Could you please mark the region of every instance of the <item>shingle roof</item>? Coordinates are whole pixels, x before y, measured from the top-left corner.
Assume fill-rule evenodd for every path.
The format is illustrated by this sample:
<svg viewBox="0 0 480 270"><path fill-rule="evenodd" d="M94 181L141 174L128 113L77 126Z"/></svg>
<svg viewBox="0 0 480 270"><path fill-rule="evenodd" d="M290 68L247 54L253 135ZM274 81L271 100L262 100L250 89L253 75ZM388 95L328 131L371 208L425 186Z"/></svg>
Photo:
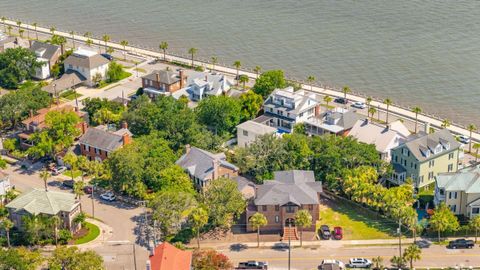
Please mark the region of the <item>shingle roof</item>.
<svg viewBox="0 0 480 270"><path fill-rule="evenodd" d="M191 149L185 154L176 161L176 164L180 166L186 170L192 175L201 180L207 180L211 177L213 170L213 162L215 161L219 162L219 165L234 170L239 171L238 167L226 161L226 157L224 153L214 154L204 150L195 147L191 147Z"/></svg>
<svg viewBox="0 0 480 270"><path fill-rule="evenodd" d="M454 150L459 148L460 144L450 132L448 129L443 129L431 134L426 134L418 136L410 136L411 139L404 144L410 151L420 162L432 159L440 155L446 154L445 152ZM433 149L440 144L441 144L443 148L440 153L434 154ZM428 157L423 154L424 150L430 150L431 152L430 156ZM449 142L449 150L445 149L445 143Z"/></svg>
<svg viewBox="0 0 480 270"><path fill-rule="evenodd" d="M294 91L293 87L288 87L284 89L275 89L266 100L264 103L264 105L272 106L276 108L281 108L285 111L288 112L292 111L298 114L316 106L319 103L315 100L314 95L305 93L304 90ZM295 104L294 108L292 108L280 105L273 102L273 96L277 95L293 100Z"/></svg>
<svg viewBox="0 0 480 270"><path fill-rule="evenodd" d="M396 123L388 128L375 123L373 123L367 120L358 120L353 127L349 133L349 135L355 138L360 142L368 144L374 144L377 151L381 153L385 153L391 150L391 148L396 147L402 140L406 140L406 137L401 133L404 131L397 131L397 127L400 125L404 127L401 122ZM402 130L404 128L399 128Z"/></svg>
<svg viewBox="0 0 480 270"><path fill-rule="evenodd" d="M75 195L71 193L58 192L52 191L46 191L42 189L34 189L30 191L21 195L6 205L7 208L11 208L15 211L20 211L24 210L31 214L40 214L57 215L60 211L69 212L75 208L79 203L75 198Z"/></svg>
<svg viewBox="0 0 480 270"><path fill-rule="evenodd" d="M37 56L46 59L51 60L54 55L58 52L60 51L60 47L56 45L41 42L37 41L33 41L32 46L31 44L30 50L35 53L40 53L38 52L44 51L43 54Z"/></svg>
<svg viewBox="0 0 480 270"><path fill-rule="evenodd" d="M93 54L89 56L77 53L74 52L74 53L67 58L64 62L66 69L69 65L83 67L88 69L92 69L96 68L100 66L106 65L110 63L110 61L104 57L99 54Z"/></svg>
<svg viewBox="0 0 480 270"><path fill-rule="evenodd" d="M254 200L255 205L284 205L288 203L293 203L297 205L310 204L318 204L319 202L318 193L322 192L322 183L315 180L313 171L292 170L290 171L284 171L274 172L274 180L266 180L263 185L257 185L257 192L255 202Z"/></svg>
<svg viewBox="0 0 480 270"><path fill-rule="evenodd" d="M42 90L47 92L53 95L58 94L67 89L69 89L80 84L85 81L86 81L86 78L78 72L73 70L67 70L60 78L53 81L48 85L43 87Z"/></svg>
<svg viewBox="0 0 480 270"><path fill-rule="evenodd" d="M161 84L162 83L169 85L176 83L180 81L180 76L175 72L163 70L156 70L151 73L142 77L143 78L148 79L153 81L157 81L159 80ZM157 73L159 76L158 80L157 78Z"/></svg>
<svg viewBox="0 0 480 270"><path fill-rule="evenodd" d="M119 148L123 145L123 139L122 135L121 130L114 132L109 132L100 128L96 127L90 127L84 135L80 138L79 143L89 145L89 146L105 150L110 152L115 150ZM127 130L124 132L128 132L129 136L131 133Z"/></svg>
<svg viewBox="0 0 480 270"><path fill-rule="evenodd" d="M469 167L471 168L466 168L455 173L441 173L436 176L436 183L439 188L443 188L447 191L463 191L466 193L480 193L480 169L476 167Z"/></svg>
<svg viewBox="0 0 480 270"><path fill-rule="evenodd" d="M192 253L191 251L186 251L179 249L172 245L167 242L164 242L156 247L154 250L154 255L150 256L151 270L189 270L191 269Z"/></svg>
<svg viewBox="0 0 480 270"><path fill-rule="evenodd" d="M222 74L214 74L206 72L191 71L187 70L185 72L187 76L187 85L190 87L194 85L200 88L206 86L206 93L213 95L218 95L229 90L232 85L235 83Z"/></svg>
<svg viewBox="0 0 480 270"><path fill-rule="evenodd" d="M237 126L237 129L240 129L249 131L253 132L257 134L265 134L274 133L278 130L276 128L260 123L250 120L249 120Z"/></svg>

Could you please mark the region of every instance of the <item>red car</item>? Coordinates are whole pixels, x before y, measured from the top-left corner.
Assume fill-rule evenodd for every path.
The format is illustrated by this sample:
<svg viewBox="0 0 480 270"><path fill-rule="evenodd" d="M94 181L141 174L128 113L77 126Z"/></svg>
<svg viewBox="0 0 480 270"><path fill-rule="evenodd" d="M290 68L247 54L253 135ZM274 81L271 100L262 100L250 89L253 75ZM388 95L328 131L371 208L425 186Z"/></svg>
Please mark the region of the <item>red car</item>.
<svg viewBox="0 0 480 270"><path fill-rule="evenodd" d="M340 227L334 227L333 232L333 238L336 240L341 240L343 237L343 229Z"/></svg>
<svg viewBox="0 0 480 270"><path fill-rule="evenodd" d="M84 192L87 194L92 194L93 189L92 186L85 186L84 188Z"/></svg>

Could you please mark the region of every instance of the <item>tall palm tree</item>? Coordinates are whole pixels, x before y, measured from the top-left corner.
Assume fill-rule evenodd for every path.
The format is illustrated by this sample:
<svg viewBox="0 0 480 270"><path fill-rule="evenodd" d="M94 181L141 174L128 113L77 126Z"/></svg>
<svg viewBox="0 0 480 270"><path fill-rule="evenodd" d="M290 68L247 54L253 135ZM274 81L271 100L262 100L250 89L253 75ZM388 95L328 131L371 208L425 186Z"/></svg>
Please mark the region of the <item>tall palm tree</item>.
<svg viewBox="0 0 480 270"><path fill-rule="evenodd" d="M7 244L9 248L11 247L10 238L10 233L11 227L12 229L14 225L12 221L5 217L0 221L0 225L1 227L5 232L7 239Z"/></svg>
<svg viewBox="0 0 480 270"><path fill-rule="evenodd" d="M257 247L259 247L259 240L260 228L266 226L268 223L268 221L266 217L261 213L258 212L253 215L253 217L252 215L248 221L253 228L257 230Z"/></svg>
<svg viewBox="0 0 480 270"><path fill-rule="evenodd" d="M252 70L256 73L256 78L258 78L260 73L262 69L260 66L254 66L256 67Z"/></svg>
<svg viewBox="0 0 480 270"><path fill-rule="evenodd" d="M415 133L417 133L418 116L418 114L422 112L422 109L419 107L414 107L412 110L413 113L415 113Z"/></svg>
<svg viewBox="0 0 480 270"><path fill-rule="evenodd" d="M79 182L75 182L74 185L73 190L75 195L78 200L81 200L81 196L85 194L84 191L85 183L82 181L77 181Z"/></svg>
<svg viewBox="0 0 480 270"><path fill-rule="evenodd" d="M6 29L7 26L5 20L6 22L6 17L2 16L0 19L2 22L4 26L4 32L7 32L7 27Z"/></svg>
<svg viewBox="0 0 480 270"><path fill-rule="evenodd" d="M375 269L380 269L384 267L382 267L383 259L381 256L377 256L377 257L372 258L372 263L375 265Z"/></svg>
<svg viewBox="0 0 480 270"><path fill-rule="evenodd" d="M323 100L325 101L327 110L328 110L329 107L329 103L333 101L333 98L327 95L325 96L324 96Z"/></svg>
<svg viewBox="0 0 480 270"><path fill-rule="evenodd" d="M372 107L371 106L368 110L368 112L371 116L372 121L374 116L374 115L377 111L376 108Z"/></svg>
<svg viewBox="0 0 480 270"><path fill-rule="evenodd" d="M237 83L238 85L239 75L239 70L241 66L241 62L237 60L237 61L234 62L233 65L236 69L236 75L237 73L236 77Z"/></svg>
<svg viewBox="0 0 480 270"><path fill-rule="evenodd" d="M416 244L412 244L405 250L404 257L410 264L410 269L413 269L413 262L421 259L421 250Z"/></svg>
<svg viewBox="0 0 480 270"><path fill-rule="evenodd" d="M450 126L451 125L451 121L448 119L444 119L442 122L442 123L441 127L446 128Z"/></svg>
<svg viewBox="0 0 480 270"><path fill-rule="evenodd" d="M110 40L110 36L106 34L105 33L102 37L102 41L104 41L105 48L105 52L107 52L107 44Z"/></svg>
<svg viewBox="0 0 480 270"><path fill-rule="evenodd" d="M194 56L198 51L198 49L197 49L193 47L188 50L188 54L192 55L191 56L192 65L191 63L192 69L194 66Z"/></svg>
<svg viewBox="0 0 480 270"><path fill-rule="evenodd" d="M366 99L367 111L367 113L370 107L370 105L373 99L371 98L373 97L367 97Z"/></svg>
<svg viewBox="0 0 480 270"><path fill-rule="evenodd" d="M48 179L51 175L47 168L46 166L42 172L40 172L40 176L43 181L44 181L44 185L45 191L48 191L47 183Z"/></svg>
<svg viewBox="0 0 480 270"><path fill-rule="evenodd" d="M215 71L215 66L218 62L218 58L214 56L212 58L211 56L212 70Z"/></svg>
<svg viewBox="0 0 480 270"><path fill-rule="evenodd" d="M307 77L307 80L310 85L311 91L313 91L313 83L315 82L316 78L313 76L311 75Z"/></svg>
<svg viewBox="0 0 480 270"><path fill-rule="evenodd" d="M169 46L169 44L165 41L163 41L159 44L159 48L163 51L163 57L164 59L162 60L166 61L166 52Z"/></svg>
<svg viewBox="0 0 480 270"><path fill-rule="evenodd" d="M50 222L52 223L54 231L55 241L55 245L58 246L58 229L61 222L61 218L56 215L55 215L51 217Z"/></svg>
<svg viewBox="0 0 480 270"><path fill-rule="evenodd" d="M90 46L94 43L93 42L90 38L88 38L85 43L87 43L85 44L89 47L92 47Z"/></svg>
<svg viewBox="0 0 480 270"><path fill-rule="evenodd" d="M126 52L127 54L126 50L126 46L128 46L129 42L126 40L122 40L120 43L120 45L124 46L123 47L124 53L123 51L124 59L125 61L126 59Z"/></svg>
<svg viewBox="0 0 480 270"><path fill-rule="evenodd" d="M475 158L475 162L479 161L478 160L478 158L480 147L480 143L476 143L473 145L473 149L477 150L476 151Z"/></svg>
<svg viewBox="0 0 480 270"><path fill-rule="evenodd" d="M243 84L243 90L247 89L246 88L246 83L250 82L249 81L249 77L246 75L240 75L239 80L239 82Z"/></svg>
<svg viewBox="0 0 480 270"><path fill-rule="evenodd" d="M467 127L468 132L469 130L469 153L471 153L472 145L472 137L473 131L476 131L477 129L477 128L474 124L469 124Z"/></svg>
<svg viewBox="0 0 480 270"><path fill-rule="evenodd" d="M74 31L70 31L69 34L71 35L72 41L73 49L75 49L75 32Z"/></svg>
<svg viewBox="0 0 480 270"><path fill-rule="evenodd" d="M7 30L8 30L8 34L11 35L12 27L11 25L8 25Z"/></svg>
<svg viewBox="0 0 480 270"><path fill-rule="evenodd" d="M16 20L17 30L20 36L20 31L22 22L18 20L17 22Z"/></svg>
<svg viewBox="0 0 480 270"><path fill-rule="evenodd" d="M386 122L388 125L389 121L389 106L393 104L391 103L393 103L391 99L388 98L384 100L384 104L386 104Z"/></svg>
<svg viewBox="0 0 480 270"><path fill-rule="evenodd" d="M23 37L24 30L23 29L19 29L18 31L20 38L24 38Z"/></svg>
<svg viewBox="0 0 480 270"><path fill-rule="evenodd" d="M351 90L348 86L344 86L342 90L342 91L344 95L344 103L345 101L344 106L346 109L347 105L347 94L351 92Z"/></svg>
<svg viewBox="0 0 480 270"><path fill-rule="evenodd" d="M52 35L54 35L56 30L57 29L53 26L49 29Z"/></svg>
<svg viewBox="0 0 480 270"><path fill-rule="evenodd" d="M31 25L33 25L35 34L36 36L36 40L38 40L38 36L37 25L39 25L35 22Z"/></svg>

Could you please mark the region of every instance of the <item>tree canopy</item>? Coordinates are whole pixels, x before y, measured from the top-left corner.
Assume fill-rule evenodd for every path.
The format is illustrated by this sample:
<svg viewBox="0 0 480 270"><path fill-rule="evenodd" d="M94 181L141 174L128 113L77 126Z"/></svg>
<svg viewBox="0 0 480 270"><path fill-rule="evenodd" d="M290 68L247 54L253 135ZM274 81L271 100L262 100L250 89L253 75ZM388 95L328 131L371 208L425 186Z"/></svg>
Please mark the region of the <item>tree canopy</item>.
<svg viewBox="0 0 480 270"><path fill-rule="evenodd" d="M39 251L31 251L23 247L18 248L12 248L6 249L0 248L0 269L5 269L26 270L35 269L41 265L43 259Z"/></svg>
<svg viewBox="0 0 480 270"><path fill-rule="evenodd" d="M200 123L204 124L206 126L215 134L224 135L224 134L233 133L233 131L240 121L241 111L241 107L238 101L232 98L225 96L212 96L202 100L198 105L196 112Z"/></svg>
<svg viewBox="0 0 480 270"><path fill-rule="evenodd" d="M248 91L240 96L239 100L241 107L241 120L244 121L250 120L256 117L260 110L263 104L263 100L262 96L252 91Z"/></svg>
<svg viewBox="0 0 480 270"><path fill-rule="evenodd" d="M285 88L287 85L287 83L284 76L284 72L281 70L272 70L262 73L257 79L253 88L254 92L260 95L265 99L274 89L279 88Z"/></svg>
<svg viewBox="0 0 480 270"><path fill-rule="evenodd" d="M35 72L36 68L41 67L42 63L38 62L34 52L24 48L8 48L2 53L0 53L0 86L9 89L13 89L17 88L19 84L25 80L30 79Z"/></svg>
<svg viewBox="0 0 480 270"><path fill-rule="evenodd" d="M229 261L228 257L214 250L196 250L193 254L193 268L197 270L209 270L213 269L220 270L228 270L233 268L233 264Z"/></svg>
<svg viewBox="0 0 480 270"><path fill-rule="evenodd" d="M60 270L64 269L73 270L100 270L105 269L103 262L103 258L94 251L93 250L81 251L76 246L70 247L62 246L55 249L51 257L49 258L48 263L49 269L54 270Z"/></svg>

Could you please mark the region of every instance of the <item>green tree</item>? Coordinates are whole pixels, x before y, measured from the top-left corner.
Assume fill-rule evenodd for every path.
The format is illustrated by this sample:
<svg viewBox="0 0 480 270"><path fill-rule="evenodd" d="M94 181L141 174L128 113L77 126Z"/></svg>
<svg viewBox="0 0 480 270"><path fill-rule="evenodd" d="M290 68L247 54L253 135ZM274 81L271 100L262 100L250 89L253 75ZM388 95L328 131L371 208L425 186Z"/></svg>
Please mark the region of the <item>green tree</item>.
<svg viewBox="0 0 480 270"><path fill-rule="evenodd" d="M189 218L188 218L194 232L196 233L197 237L197 248L200 249L200 231L208 222L208 216L209 218L208 212L205 208L201 207L195 207L191 212Z"/></svg>
<svg viewBox="0 0 480 270"><path fill-rule="evenodd" d="M240 61L238 61L238 60L234 62L233 65L236 69L236 77L237 83L238 85L239 77L239 70L241 66L242 65Z"/></svg>
<svg viewBox="0 0 480 270"><path fill-rule="evenodd" d="M473 149L475 149L475 162L477 162L479 157L480 143L476 143L473 145Z"/></svg>
<svg viewBox="0 0 480 270"><path fill-rule="evenodd" d="M382 264L383 262L383 258L381 256L377 256L377 257L372 258L372 262L375 266L374 269L379 270L383 268Z"/></svg>
<svg viewBox="0 0 480 270"><path fill-rule="evenodd" d="M86 42L85 42L88 47L91 47L93 43L93 42L94 41L89 38L87 38Z"/></svg>
<svg viewBox="0 0 480 270"><path fill-rule="evenodd" d="M210 249L208 250L198 250L194 251L192 263L193 269L198 270L213 270L211 269L220 270L229 270L233 268L233 264L230 262L228 257L223 254L219 253L214 250Z"/></svg>
<svg viewBox="0 0 480 270"><path fill-rule="evenodd" d="M419 107L414 107L412 110L413 113L415 113L415 133L417 133L418 116L418 114L422 112L422 109Z"/></svg>
<svg viewBox="0 0 480 270"><path fill-rule="evenodd" d="M446 128L450 126L451 125L451 121L448 119L444 119L442 122L442 123L441 127Z"/></svg>
<svg viewBox="0 0 480 270"><path fill-rule="evenodd" d="M8 138L10 139L5 139L3 142L3 147L7 152L11 152L15 150L17 146L17 139L13 138Z"/></svg>
<svg viewBox="0 0 480 270"><path fill-rule="evenodd" d="M404 257L403 256L401 257L397 256L393 256L390 260L391 263L393 267L395 267L397 269L401 269L406 267L406 262Z"/></svg>
<svg viewBox="0 0 480 270"><path fill-rule="evenodd" d="M261 213L258 212L251 216L248 221L251 226L257 231L257 248L259 247L260 239L259 237L260 233L260 228L266 226L268 223L268 221L266 217Z"/></svg>
<svg viewBox="0 0 480 270"><path fill-rule="evenodd" d="M477 242L478 232L480 229L480 216L478 215L470 219L469 223L469 227L473 230L475 231L475 242Z"/></svg>
<svg viewBox="0 0 480 270"><path fill-rule="evenodd" d="M124 46L123 47L124 53L123 51L124 56L124 60L126 60L126 55L127 53L126 46L130 45L128 44L130 43L126 40L122 40L120 43L120 45Z"/></svg>
<svg viewBox="0 0 480 270"><path fill-rule="evenodd" d="M256 76L257 80L259 76L259 74L261 71L261 67L259 66L254 66L256 67L252 70L255 72Z"/></svg>
<svg viewBox="0 0 480 270"><path fill-rule="evenodd" d="M55 244L58 248L58 237L59 239L58 232L61 221L60 217L59 217L55 215L50 218L50 222L53 226L53 229L55 241Z"/></svg>
<svg viewBox="0 0 480 270"><path fill-rule="evenodd" d="M201 201L209 211L209 219L212 225L217 226L225 227L229 228L234 218L239 216L245 211L246 203L242 195L238 190L236 183L230 179L226 178L218 178L210 182L208 188L200 195Z"/></svg>
<svg viewBox="0 0 480 270"><path fill-rule="evenodd" d="M49 177L51 177L51 175L46 166L43 171L40 172L40 177L43 181L44 183L44 187L47 192L48 189L47 182Z"/></svg>
<svg viewBox="0 0 480 270"><path fill-rule="evenodd" d="M72 39L72 44L74 50L75 48L75 31L70 31L69 33Z"/></svg>
<svg viewBox="0 0 480 270"><path fill-rule="evenodd" d="M125 72L123 66L115 61L111 61L113 62L110 62L109 67L107 73L107 81L110 82L116 82L120 80L124 77Z"/></svg>
<svg viewBox="0 0 480 270"><path fill-rule="evenodd" d="M47 129L48 134L54 143L56 152L62 151L64 149L72 145L75 139L80 135L81 131L77 128L77 124L80 123L80 118L75 112L71 111L51 111L46 114L45 118L45 122Z"/></svg>
<svg viewBox="0 0 480 270"><path fill-rule="evenodd" d="M241 108L240 103L236 100L230 97L226 96L210 96L212 97L205 98L200 101L197 108L196 107L196 112L198 119L202 124L206 125L216 134L224 135L233 132L234 128L239 124L240 120Z"/></svg>
<svg viewBox="0 0 480 270"><path fill-rule="evenodd" d="M37 68L41 67L42 63L38 62L34 52L24 48L7 48L4 52L0 54L0 86L9 89L14 89L18 88L19 84L25 80L32 78L32 76Z"/></svg>
<svg viewBox="0 0 480 270"><path fill-rule="evenodd" d="M125 111L125 107L120 103L109 100L106 98L87 98L82 101L84 106L83 110L87 112L89 116L95 117L95 115L99 116L107 112L112 113L116 117L121 115ZM113 120L112 117L101 117L101 118L105 123L109 122L105 120ZM97 123L94 119L90 119L92 125L97 125L102 123ZM97 114L101 109L104 113ZM115 122L114 120L110 122Z"/></svg>
<svg viewBox="0 0 480 270"><path fill-rule="evenodd" d="M327 96L324 96L323 100L326 104L327 111L329 108L329 103L333 101L333 98L331 96L325 95Z"/></svg>
<svg viewBox="0 0 480 270"><path fill-rule="evenodd" d="M471 153L472 147L472 136L473 132L477 130L477 128L474 124L470 124L467 127L468 132L469 130L469 153Z"/></svg>
<svg viewBox="0 0 480 270"><path fill-rule="evenodd" d="M181 167L177 165L172 165L160 171L160 176L159 187L157 188L154 187L154 190L160 190L164 191L167 190L195 194L193 183L189 177Z"/></svg>
<svg viewBox="0 0 480 270"><path fill-rule="evenodd" d="M11 221L7 218L2 218L0 222L0 228L5 231L5 234L7 238L7 245L9 249L11 247L10 238L10 231L13 227L14 225L12 221Z"/></svg>
<svg viewBox="0 0 480 270"><path fill-rule="evenodd" d="M193 69L194 66L194 57L197 53L198 51L199 50L193 47L188 50L188 54L192 55L191 56L191 59L192 63L191 65Z"/></svg>
<svg viewBox="0 0 480 270"><path fill-rule="evenodd" d="M20 28L19 33L20 38L23 38L23 35L24 31L25 30L21 29Z"/></svg>
<svg viewBox="0 0 480 270"><path fill-rule="evenodd" d="M435 211L430 220L430 224L433 230L438 231L438 240L440 243L441 232L450 231L456 231L459 227L459 223L455 215L451 211L445 203L442 203L436 207Z"/></svg>
<svg viewBox="0 0 480 270"><path fill-rule="evenodd" d="M78 156L71 151L68 151L63 158L64 163L70 166L71 172L71 177L72 181L74 180L73 173L77 168L78 170Z"/></svg>
<svg viewBox="0 0 480 270"><path fill-rule="evenodd" d="M32 24L33 28L34 26L34 31L36 36L36 40L38 40L38 33L37 28L38 24L35 22L33 23Z"/></svg>
<svg viewBox="0 0 480 270"><path fill-rule="evenodd" d="M6 169L7 167L7 162L3 159L0 157L0 169Z"/></svg>
<svg viewBox="0 0 480 270"><path fill-rule="evenodd" d="M386 122L388 125L389 121L389 109L390 105L394 104L393 103L391 99L388 98L383 101L386 106Z"/></svg>
<svg viewBox="0 0 480 270"><path fill-rule="evenodd" d="M368 112L370 108L371 102L373 101L372 97L368 97L366 98L367 112Z"/></svg>
<svg viewBox="0 0 480 270"><path fill-rule="evenodd" d="M101 270L105 269L103 262L103 258L94 251L92 250L85 251L81 251L76 247L69 247L64 246L54 249L52 256L48 260L48 265L49 269L54 270L60 270L64 269L75 270L84 270L88 269L95 270Z"/></svg>
<svg viewBox="0 0 480 270"><path fill-rule="evenodd" d="M245 92L246 88L246 83L250 82L249 81L249 77L246 75L240 75L238 78L238 82L242 84L243 85L243 89Z"/></svg>
<svg viewBox="0 0 480 270"><path fill-rule="evenodd" d="M346 108L347 104L346 102L347 100L347 94L351 93L351 89L347 86L344 86L342 89L342 93L344 94L345 106Z"/></svg>
<svg viewBox="0 0 480 270"><path fill-rule="evenodd" d="M77 199L81 201L81 196L85 194L84 192L85 184L83 181L77 181L76 183L75 181L73 188L74 194L75 194Z"/></svg>
<svg viewBox="0 0 480 270"><path fill-rule="evenodd" d="M406 261L409 261L410 267L410 269L414 269L413 266L413 262L421 259L421 249L415 244L413 244L406 248L403 255Z"/></svg>
<svg viewBox="0 0 480 270"><path fill-rule="evenodd" d="M258 94L259 94L265 99L274 89L279 88L286 88L286 81L282 70L271 70L263 73L258 77L253 87L253 91Z"/></svg>
<svg viewBox="0 0 480 270"><path fill-rule="evenodd" d="M55 35L56 27L52 26L53 27L49 27L51 28L49 29L52 35Z"/></svg>
<svg viewBox="0 0 480 270"><path fill-rule="evenodd" d="M94 115L92 116L92 120L94 123L101 124L114 124L118 125L122 116L121 117L121 113L115 113L106 108L101 108L100 110L96 111Z"/></svg>
<svg viewBox="0 0 480 270"><path fill-rule="evenodd" d="M218 62L218 58L214 56L212 58L211 56L212 70L215 71L215 66Z"/></svg>
<svg viewBox="0 0 480 270"><path fill-rule="evenodd" d="M167 42L166 41L162 41L159 45L160 50L164 51L163 52L163 60L166 61L166 52L168 48L169 47ZM193 67L193 64L192 65Z"/></svg>
<svg viewBox="0 0 480 270"><path fill-rule="evenodd" d="M313 76L311 75L307 77L307 81L310 86L311 90L312 92L313 90L313 83L315 82L316 78Z"/></svg>
<svg viewBox="0 0 480 270"><path fill-rule="evenodd" d="M62 56L65 53L64 48L64 47L67 42L66 38L62 36L57 35L53 35L50 40L51 45L52 44L61 46L61 50Z"/></svg>
<svg viewBox="0 0 480 270"><path fill-rule="evenodd" d="M7 29L8 31L8 35L11 35L12 27L11 25L8 25Z"/></svg>
<svg viewBox="0 0 480 270"><path fill-rule="evenodd" d="M241 120L242 122L248 120L250 120L256 117L260 110L263 104L263 100L261 95L259 95L252 91L248 91L239 97L239 101L241 105Z"/></svg>
<svg viewBox="0 0 480 270"><path fill-rule="evenodd" d="M21 27L22 22L20 21L16 21L17 29L18 33L20 33Z"/></svg>
<svg viewBox="0 0 480 270"><path fill-rule="evenodd" d="M304 228L308 228L312 226L312 217L308 211L306 210L299 210L295 215L295 224L301 228L300 233L300 246L302 246L303 234L303 232Z"/></svg>
<svg viewBox="0 0 480 270"><path fill-rule="evenodd" d="M7 32L6 26L7 26L6 22L4 21L6 21L6 17L2 16L0 19L2 22L4 26L4 32Z"/></svg>
<svg viewBox="0 0 480 270"><path fill-rule="evenodd" d="M36 269L43 263L43 259L39 251L31 251L25 247L18 248L0 249L0 269L4 269L27 270Z"/></svg>
<svg viewBox="0 0 480 270"><path fill-rule="evenodd" d="M104 41L104 44L105 52L107 52L107 44L110 40L111 39L109 35L105 34L102 36L102 41Z"/></svg>
<svg viewBox="0 0 480 270"><path fill-rule="evenodd" d="M377 111L376 108L372 107L371 106L368 110L368 114L369 113L372 120L373 120L374 115Z"/></svg>

